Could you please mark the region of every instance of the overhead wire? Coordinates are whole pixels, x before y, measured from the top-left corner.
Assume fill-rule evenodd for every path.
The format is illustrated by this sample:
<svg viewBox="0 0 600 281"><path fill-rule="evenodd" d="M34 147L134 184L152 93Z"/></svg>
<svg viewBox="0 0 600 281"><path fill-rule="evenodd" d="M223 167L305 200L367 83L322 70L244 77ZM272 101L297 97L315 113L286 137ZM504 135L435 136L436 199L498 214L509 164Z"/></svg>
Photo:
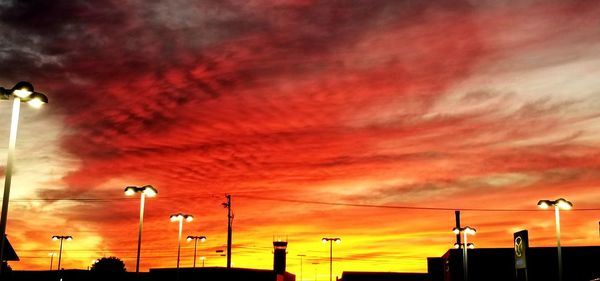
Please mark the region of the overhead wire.
<svg viewBox="0 0 600 281"><path fill-rule="evenodd" d="M424 206L387 205L349 203L345 202L319 201L311 200L265 197L252 195L238 194L231 194L236 197L252 200L272 201L304 204L308 204L349 207L368 208L396 209L413 210L438 211L453 211L458 210L476 212L533 212L544 211L537 208L526 209L480 208L448 207ZM87 202L105 202L127 200L136 200L135 198L123 197L99 198L76 198L62 197L60 198L29 198L11 199L11 202L25 202L48 201L64 201ZM190 196L186 197L187 199L214 198L214 194L201 194L203 195ZM586 211L600 211L600 208L574 208L569 211L575 212ZM173 196L161 196L154 200L174 199L181 200L181 197Z"/></svg>

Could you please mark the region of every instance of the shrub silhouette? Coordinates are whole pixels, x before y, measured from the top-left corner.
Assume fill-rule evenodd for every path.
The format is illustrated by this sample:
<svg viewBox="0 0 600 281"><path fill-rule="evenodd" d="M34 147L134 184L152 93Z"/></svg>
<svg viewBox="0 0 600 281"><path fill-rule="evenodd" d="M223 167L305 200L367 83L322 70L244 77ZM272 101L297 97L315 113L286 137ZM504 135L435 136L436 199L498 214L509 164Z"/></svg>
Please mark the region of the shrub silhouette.
<svg viewBox="0 0 600 281"><path fill-rule="evenodd" d="M127 271L126 270L125 265L123 261L116 257L104 257L99 259L96 263L92 265L91 271L97 274L106 275L120 275Z"/></svg>

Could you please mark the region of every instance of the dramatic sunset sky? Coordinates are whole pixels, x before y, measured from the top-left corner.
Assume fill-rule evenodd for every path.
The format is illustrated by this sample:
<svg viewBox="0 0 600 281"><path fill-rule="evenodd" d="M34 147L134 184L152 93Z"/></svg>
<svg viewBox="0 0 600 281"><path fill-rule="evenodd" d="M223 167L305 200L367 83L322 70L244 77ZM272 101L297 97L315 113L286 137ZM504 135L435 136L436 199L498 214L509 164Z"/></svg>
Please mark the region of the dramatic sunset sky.
<svg viewBox="0 0 600 281"><path fill-rule="evenodd" d="M180 212L195 215L195 221L184 225L183 235L207 235L208 241L198 246L198 256L206 256L206 266L225 266L225 258L214 252L226 244L227 214L221 203L232 193L234 215L233 266L272 269L272 236L288 236L288 271L300 274L299 254L304 254L304 279L328 276L329 247L321 243L321 237L341 237L342 245L334 245L334 275L346 271L426 271L426 257L442 255L453 243L454 209L463 209L463 224L477 228L478 234L470 239L479 247L512 247L512 232L528 228L532 246L555 246L554 212L537 210L538 199L568 198L576 209L562 213L562 242L564 246L599 245L600 191L600 1L471 0L441 1L401 0L164 0L46 1L2 0L0 4L0 85L7 88L24 79L48 96L51 103L39 110L23 105L18 136L7 233L22 261L9 263L15 269L49 269L49 252L58 252L58 243L51 240L51 235L73 235L74 241L64 243L63 268L88 268L97 257L116 256L124 260L128 270L134 272L140 197L124 197L124 186L152 184L160 191L158 197L146 200L141 269L176 266L178 224L169 222L169 214ZM0 173L4 175L12 103L0 101ZM181 266L192 266L193 244L183 243Z"/></svg>

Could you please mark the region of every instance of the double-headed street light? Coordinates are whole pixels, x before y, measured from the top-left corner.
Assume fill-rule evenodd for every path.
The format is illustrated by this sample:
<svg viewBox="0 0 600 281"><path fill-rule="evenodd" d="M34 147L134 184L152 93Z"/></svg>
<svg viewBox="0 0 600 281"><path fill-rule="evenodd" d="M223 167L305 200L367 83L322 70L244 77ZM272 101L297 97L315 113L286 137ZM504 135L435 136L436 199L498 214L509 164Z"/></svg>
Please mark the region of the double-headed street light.
<svg viewBox="0 0 600 281"><path fill-rule="evenodd" d="M181 242L183 221L190 222L193 220L193 216L188 214L187 214L177 213L179 214L174 214L170 216L171 223L172 222L178 222L179 224L178 244L177 263L177 280L179 280L179 275L180 255Z"/></svg>
<svg viewBox="0 0 600 281"><path fill-rule="evenodd" d="M332 281L332 246L333 242L334 242L338 244L342 243L340 238L328 238L326 237L321 240L324 244L328 242L330 243L330 281Z"/></svg>
<svg viewBox="0 0 600 281"><path fill-rule="evenodd" d="M462 231L463 235L463 239L464 243L463 245L456 245L455 243L455 247L459 246L457 247L463 246L463 273L464 277L463 280L466 281L468 280L468 268L467 249L470 248L474 248L474 244L470 243L467 242L467 235L475 235L476 231L477 230L469 226L465 226L467 227L457 228L453 228L453 232L457 235L459 235Z"/></svg>
<svg viewBox="0 0 600 281"><path fill-rule="evenodd" d="M197 243L199 239L202 243L206 241L206 237L204 236L195 236L189 235L191 236L187 236L187 241L189 242L193 240L194 240L194 257L193 268L197 267L196 266L196 255ZM204 259L203 260L203 268L204 266ZM203 258L205 257L201 257Z"/></svg>
<svg viewBox="0 0 600 281"><path fill-rule="evenodd" d="M20 108L20 102L26 102L35 107L39 107L43 104L48 103L48 98L42 93L35 92L32 84L28 82L22 81L16 84L12 89L6 89L0 86L0 100L9 100L12 96L13 100L11 123L9 138L9 142L7 162L5 173L5 180L0 221L0 261L4 261L3 253L4 253L7 219L9 199L12 175L13 163L16 138ZM2 272L2 268L0 265L0 276Z"/></svg>
<svg viewBox="0 0 600 281"><path fill-rule="evenodd" d="M564 210L568 210L572 209L573 205L571 202L563 198L560 198L556 200L542 200L538 201L538 206L543 209L547 209L553 205L555 212L556 236L557 240L558 262L558 269L559 281L562 281L562 259L561 255L560 232L560 218L559 211L560 209Z"/></svg>
<svg viewBox="0 0 600 281"><path fill-rule="evenodd" d="M71 241L73 239L72 236L68 235L69 236L58 235L54 235L53 237L52 235L52 240L57 241L55 240L60 240L59 254L58 261L58 267L57 269L60 273L61 267L61 262L62 250L63 240Z"/></svg>
<svg viewBox="0 0 600 281"><path fill-rule="evenodd" d="M140 187L136 186L127 186L124 190L125 195L132 196L137 193L141 193L140 200L140 213L139 220L138 243L137 248L136 269L136 273L139 273L140 256L141 246L142 232L144 211L145 197L155 197L158 192L153 186L149 185L145 185Z"/></svg>

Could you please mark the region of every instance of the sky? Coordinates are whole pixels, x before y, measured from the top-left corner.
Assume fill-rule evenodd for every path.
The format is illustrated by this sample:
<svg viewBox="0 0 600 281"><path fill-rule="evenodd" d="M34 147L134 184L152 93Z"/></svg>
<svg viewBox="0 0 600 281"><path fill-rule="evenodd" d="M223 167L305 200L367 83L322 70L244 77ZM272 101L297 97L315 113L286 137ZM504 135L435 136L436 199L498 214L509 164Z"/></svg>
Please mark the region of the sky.
<svg viewBox="0 0 600 281"><path fill-rule="evenodd" d="M468 239L479 247L512 247L512 232L527 228L533 246L556 246L553 211L537 210L537 200L565 198L574 203L574 210L561 212L562 242L564 246L600 245L600 16L600 2L581 0L450 0L446 1L380 0L319 1L315 0L168 0L43 1L1 0L0 5L0 86L7 88L24 79L49 97L49 103L40 110L22 106L6 234L22 260L9 263L16 270L48 270L51 252L59 251L52 235L72 235L74 239L63 245L62 268L88 268L97 257L114 256L123 259L129 272L135 270L140 197L125 197L125 186L153 184L160 194L146 200L140 269L176 266L178 226L168 216L180 212L194 215L195 221L183 225L183 235L207 235L207 242L198 245L198 256L206 256L206 266L225 266L225 258L214 252L226 246L227 210L222 207L226 194L232 194L233 220L233 267L272 269L272 240L285 237L288 241L288 271L299 274L302 253L304 279L327 279L329 248L321 243L322 237L341 237L342 243L333 248L335 276L344 271L427 272L426 257L441 257L453 244L454 210L462 209L462 223L477 228L477 235ZM8 143L11 103L0 101L0 141ZM182 242L181 266L193 266L193 244ZM4 160L8 145L0 145L0 154ZM6 161L1 160L0 174L4 175Z"/></svg>

